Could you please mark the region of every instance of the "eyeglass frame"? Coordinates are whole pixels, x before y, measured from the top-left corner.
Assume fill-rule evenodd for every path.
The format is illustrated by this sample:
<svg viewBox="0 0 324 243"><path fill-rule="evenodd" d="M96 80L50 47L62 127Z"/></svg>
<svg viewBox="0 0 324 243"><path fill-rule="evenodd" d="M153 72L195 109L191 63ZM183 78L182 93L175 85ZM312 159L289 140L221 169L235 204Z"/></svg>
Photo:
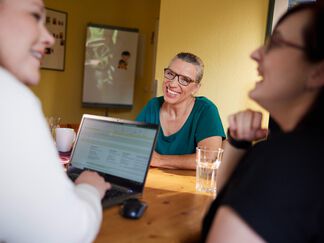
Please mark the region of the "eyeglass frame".
<svg viewBox="0 0 324 243"><path fill-rule="evenodd" d="M169 79L167 80L173 81L177 76L178 78L177 80L179 84L183 86L189 86L191 82L192 83L197 83L197 81L190 78L184 75L178 74L171 69L169 68L164 68L164 78ZM165 76L166 71L169 71L173 73L174 75L174 77L172 78L166 77L166 74ZM187 84L185 84L181 83L180 78L181 77L183 77L189 80Z"/></svg>
<svg viewBox="0 0 324 243"><path fill-rule="evenodd" d="M305 47L298 44L293 43L289 41L285 40L281 37L280 38L280 34L276 33L274 33L274 34L267 38L267 39L264 45L265 49L265 52L269 52L271 50L275 47L280 47L280 46L293 48L298 50L305 51L306 49Z"/></svg>

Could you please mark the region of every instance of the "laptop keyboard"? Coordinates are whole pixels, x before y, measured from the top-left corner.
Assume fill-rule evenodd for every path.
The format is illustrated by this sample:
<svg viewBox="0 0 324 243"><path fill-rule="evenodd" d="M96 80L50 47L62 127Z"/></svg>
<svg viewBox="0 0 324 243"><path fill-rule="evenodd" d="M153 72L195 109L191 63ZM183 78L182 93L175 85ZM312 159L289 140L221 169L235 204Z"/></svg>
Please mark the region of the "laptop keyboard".
<svg viewBox="0 0 324 243"><path fill-rule="evenodd" d="M118 197L122 195L126 195L127 193L126 191L122 191L118 190L111 188L113 189L111 189L107 191L106 192L104 198L107 199L112 199L116 197Z"/></svg>
<svg viewBox="0 0 324 243"><path fill-rule="evenodd" d="M128 190L113 186L111 189L106 191L105 195L102 200L103 205L106 206L111 206L117 203L113 203L118 201L121 202L126 198L129 198L130 194L131 195L135 193L131 190ZM79 175L79 173L75 173L71 172L66 174L68 175L68 177L74 182Z"/></svg>

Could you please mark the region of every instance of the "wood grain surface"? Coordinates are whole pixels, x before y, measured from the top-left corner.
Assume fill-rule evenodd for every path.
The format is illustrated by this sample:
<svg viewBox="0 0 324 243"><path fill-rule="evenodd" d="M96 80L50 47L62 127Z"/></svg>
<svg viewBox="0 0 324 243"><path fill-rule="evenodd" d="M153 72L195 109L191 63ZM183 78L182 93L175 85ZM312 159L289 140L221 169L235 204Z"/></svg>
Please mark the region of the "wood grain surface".
<svg viewBox="0 0 324 243"><path fill-rule="evenodd" d="M100 232L95 242L100 243L107 242L111 243L116 242L120 243L127 242L197 242L199 238L199 234L203 217L210 204L213 199L211 195L196 192L195 187L195 171L183 170L164 170L155 168L151 168L149 171L144 192L141 199L149 205L141 219L136 220L126 219L119 215L120 206L116 206L104 210L103 221Z"/></svg>

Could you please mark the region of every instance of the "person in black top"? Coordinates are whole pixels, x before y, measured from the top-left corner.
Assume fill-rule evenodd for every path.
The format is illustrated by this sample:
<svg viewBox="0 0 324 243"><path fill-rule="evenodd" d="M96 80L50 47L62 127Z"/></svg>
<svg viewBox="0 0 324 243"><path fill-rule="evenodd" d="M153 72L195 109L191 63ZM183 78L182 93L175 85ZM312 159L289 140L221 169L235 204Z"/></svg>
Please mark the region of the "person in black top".
<svg viewBox="0 0 324 243"><path fill-rule="evenodd" d="M257 62L259 75L262 79L248 95L271 113L274 122L280 128L265 140L251 144L257 140L264 139L268 132L261 128L262 114L250 110L242 111L229 117L229 142L225 147L223 162L218 173L219 178L218 184L221 190L204 219L201 238L205 242L324 242L324 83L324 4L317 1L317 3L305 3L298 5L291 9L280 19L267 43L252 53L251 58Z"/></svg>

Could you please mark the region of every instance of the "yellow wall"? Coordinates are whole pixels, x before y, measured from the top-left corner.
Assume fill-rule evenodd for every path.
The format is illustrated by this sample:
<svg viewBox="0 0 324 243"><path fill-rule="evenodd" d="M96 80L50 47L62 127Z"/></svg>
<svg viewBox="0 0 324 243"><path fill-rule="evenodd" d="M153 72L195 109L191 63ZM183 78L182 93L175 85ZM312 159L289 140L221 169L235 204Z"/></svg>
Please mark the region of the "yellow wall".
<svg viewBox="0 0 324 243"><path fill-rule="evenodd" d="M161 87L163 78L162 73L163 68L167 66L171 58L177 53L182 51L186 51L194 53L201 57L205 64L205 74L202 82L202 86L198 94L205 96L215 102L219 109L225 129L228 125L227 120L228 115L240 109L248 107L256 107L260 110L252 101L247 98L247 91L252 88L257 78L256 66L254 62L249 59L250 52L263 43L264 39L268 6L268 0L204 0L200 1L194 0L161 0L158 45L157 51L156 78L158 81L158 95L162 94ZM264 126L267 122L267 116L264 120Z"/></svg>
<svg viewBox="0 0 324 243"><path fill-rule="evenodd" d="M86 26L89 22L94 23L133 28L138 28L140 32L139 43L137 71L135 85L134 106L132 110L109 110L108 114L112 116L130 119L134 119L146 102L152 96L151 89L151 84L154 74L154 46L151 42L151 36L156 27L156 22L159 16L159 10L160 0L88 0L77 1L71 0L44 0L46 7L63 11L68 12L67 40L65 66L65 72L41 70L42 75L41 84L32 89L41 100L43 105L43 109L46 116L61 116L63 123L78 123L83 113L87 113L105 115L105 109L85 109L81 107L83 74L84 49L86 33Z"/></svg>
<svg viewBox="0 0 324 243"><path fill-rule="evenodd" d="M89 22L133 28L140 28L140 43L138 53L139 59L135 84L134 108L130 110L108 110L109 115L133 120L152 94L152 82L154 74L154 46L151 42L151 34L155 31L157 18L160 18L159 27L155 77L158 81L158 95L161 95L162 70L173 56L180 51L189 51L195 53L203 59L205 64L205 73L199 95L206 96L215 102L219 109L225 128L227 127L227 118L229 114L246 107L261 109L247 98L247 91L252 88L257 77L254 62L249 59L250 52L262 43L264 38L268 5L268 0L250 0L246 1L236 0L205 0L201 1L193 0L161 0L161 7L160 0L83 0L78 2L71 0L44 0L47 7L64 11L68 13L68 21L65 72L42 70L42 79L40 85L32 89L42 101L46 117L56 115L63 117L63 122L78 123L83 113L105 115L105 109L86 109L81 107L85 34L86 26ZM268 121L264 119L264 124Z"/></svg>

